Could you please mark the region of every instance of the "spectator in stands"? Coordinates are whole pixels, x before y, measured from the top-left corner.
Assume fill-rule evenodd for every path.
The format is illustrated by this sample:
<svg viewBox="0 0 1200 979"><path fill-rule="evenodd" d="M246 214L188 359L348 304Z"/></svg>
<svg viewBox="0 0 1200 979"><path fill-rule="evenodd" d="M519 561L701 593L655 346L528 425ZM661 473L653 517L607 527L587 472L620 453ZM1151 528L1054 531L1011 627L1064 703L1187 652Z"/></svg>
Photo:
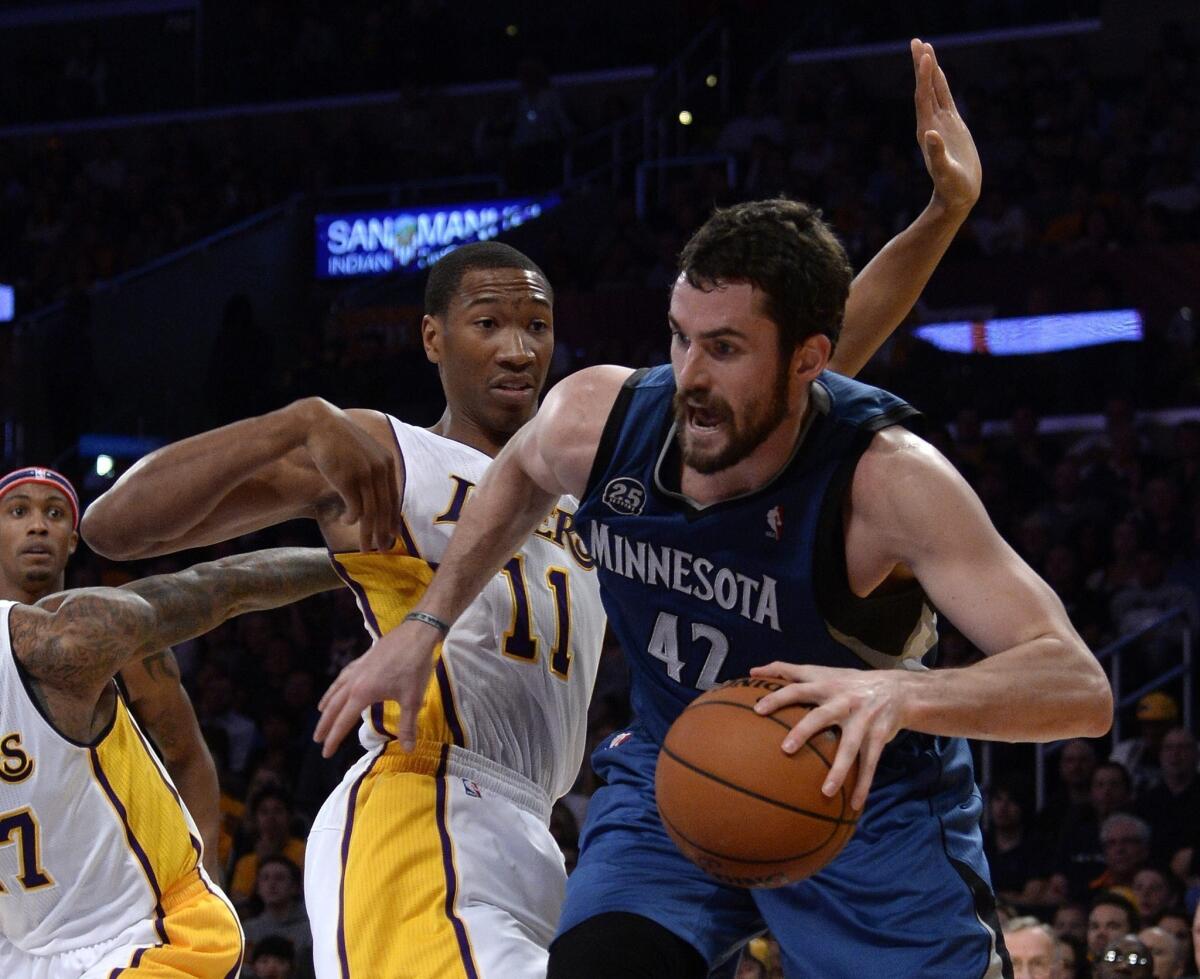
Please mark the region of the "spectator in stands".
<svg viewBox="0 0 1200 979"><path fill-rule="evenodd" d="M1125 813L1116 813L1105 820L1101 827L1100 839L1104 857L1104 870L1089 886L1096 890L1128 889L1132 893L1133 880L1138 871L1144 868L1149 858L1152 838L1149 824L1136 816Z"/></svg>
<svg viewBox="0 0 1200 979"><path fill-rule="evenodd" d="M1094 979L1118 979L1123 976L1132 979L1153 979L1153 962L1150 951L1136 934L1126 934L1109 945L1098 958L1094 965Z"/></svg>
<svg viewBox="0 0 1200 979"><path fill-rule="evenodd" d="M1193 972L1200 972L1200 967L1193 967L1193 924L1191 916L1181 910L1167 912L1160 917L1156 926L1175 938L1179 945L1185 973L1191 976Z"/></svg>
<svg viewBox="0 0 1200 979"><path fill-rule="evenodd" d="M1037 828L1043 837L1057 841L1063 827L1076 825L1089 810L1091 781L1097 765L1097 759L1094 745L1086 739L1074 739L1064 744L1059 754L1058 770L1058 783L1051 789L1049 798L1037 818Z"/></svg>
<svg viewBox="0 0 1200 979"><path fill-rule="evenodd" d="M1172 727L1162 737L1158 752L1158 763L1161 779L1158 785L1139 795L1138 810L1150 824L1154 834L1155 858L1163 862L1169 861L1177 851L1189 844L1196 827L1200 825L1200 777L1197 772L1198 753L1196 737L1184 727Z"/></svg>
<svg viewBox="0 0 1200 979"><path fill-rule="evenodd" d="M1076 823L1064 825L1055 862L1056 871L1051 879L1050 892L1052 897L1086 898L1092 882L1105 871L1105 856L1100 840L1100 828L1103 822L1115 813L1132 811L1132 792L1128 774L1121 764L1109 761L1098 764L1093 774L1089 796L1089 808L1080 813Z"/></svg>
<svg viewBox="0 0 1200 979"><path fill-rule="evenodd" d="M1109 946L1125 935L1136 932L1140 927L1140 919L1134 906L1128 899L1119 894L1103 891L1096 894L1090 907L1088 921L1087 946L1090 961L1095 965Z"/></svg>
<svg viewBox="0 0 1200 979"><path fill-rule="evenodd" d="M268 856L259 861L254 895L263 907L260 913L243 921L243 929L252 958L254 949L265 939L274 934L288 939L294 948L297 979L310 979L312 972L312 937L302 898L303 884L301 870L294 862L283 856Z"/></svg>
<svg viewBox="0 0 1200 979"><path fill-rule="evenodd" d="M1110 760L1122 764L1130 775L1136 790L1139 794L1158 784L1161 777L1159 766L1160 747L1167 731L1179 723L1179 709L1175 699L1163 691L1153 691L1139 699L1136 710L1136 718L1139 730L1138 737L1118 742L1110 754Z"/></svg>
<svg viewBox="0 0 1200 979"><path fill-rule="evenodd" d="M1052 927L1056 935L1080 942L1086 942L1088 926L1088 906L1078 901L1068 900L1058 906L1055 910L1052 921Z"/></svg>
<svg viewBox="0 0 1200 979"><path fill-rule="evenodd" d="M562 182L562 153L575 128L569 117L560 93L552 87L545 65L535 59L525 59L518 67L519 92L513 111L508 167L509 185L514 190L545 190Z"/></svg>
<svg viewBox="0 0 1200 979"><path fill-rule="evenodd" d="M1004 941L1012 961L1013 979L1052 979L1059 959L1055 938L1051 930L1036 918L1026 916L1010 920L1004 927Z"/></svg>
<svg viewBox="0 0 1200 979"><path fill-rule="evenodd" d="M251 800L249 807L253 836L250 851L244 854L236 861L230 883L229 895L235 903L243 903L250 897L254 887L260 862L271 856L285 856L299 867L303 868L305 841L292 833L290 804L287 796L281 789L269 786L257 792Z"/></svg>
<svg viewBox="0 0 1200 979"><path fill-rule="evenodd" d="M1024 816L1030 807L1014 785L997 782L991 790L988 802L988 829L984 837L984 847L992 877L994 891L1000 899L1020 905L1045 903L1048 880L1052 870L1051 859L1043 842L1034 836L1026 825Z"/></svg>
<svg viewBox="0 0 1200 979"><path fill-rule="evenodd" d="M1131 887L1142 920L1146 922L1157 921L1164 912L1176 907L1179 903L1180 893L1178 883L1169 870L1157 865L1142 867L1135 875Z"/></svg>
<svg viewBox="0 0 1200 979"><path fill-rule="evenodd" d="M1058 968L1052 979L1089 979L1088 972L1088 963L1086 951L1086 944L1083 940L1058 936L1056 940L1056 949L1058 957Z"/></svg>
<svg viewBox="0 0 1200 979"><path fill-rule="evenodd" d="M1185 625L1195 631L1200 622L1200 613L1196 598L1187 587L1167 580L1165 558L1161 551L1145 548L1137 556L1137 577L1135 583L1120 590L1112 597L1111 616L1119 634L1124 635L1143 629L1173 610L1183 608L1183 621L1177 618L1154 629L1137 641L1135 648L1141 661L1135 660L1135 676L1145 682L1174 665L1172 654L1178 649L1182 629Z"/></svg>
<svg viewBox="0 0 1200 979"><path fill-rule="evenodd" d="M292 943L286 938L279 936L267 936L258 943L250 957L250 961L253 971L253 979L295 979L296 975L295 969L296 953Z"/></svg>
<svg viewBox="0 0 1200 979"><path fill-rule="evenodd" d="M1153 962L1153 979L1179 979L1183 974L1185 964L1182 957L1182 951L1179 941L1161 928L1156 926L1144 929L1137 936L1146 945L1151 954Z"/></svg>

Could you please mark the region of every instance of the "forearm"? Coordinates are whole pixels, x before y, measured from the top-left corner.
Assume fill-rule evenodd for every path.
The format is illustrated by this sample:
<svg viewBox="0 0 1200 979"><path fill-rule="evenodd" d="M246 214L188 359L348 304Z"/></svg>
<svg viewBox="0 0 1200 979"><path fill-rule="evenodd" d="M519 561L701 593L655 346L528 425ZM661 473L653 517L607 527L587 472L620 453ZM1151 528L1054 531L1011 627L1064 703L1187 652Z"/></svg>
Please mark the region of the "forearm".
<svg viewBox="0 0 1200 979"><path fill-rule="evenodd" d="M854 278L847 301L840 338L830 364L831 369L848 376L856 375L910 312L970 211L969 207L949 208L935 197L913 223L889 241Z"/></svg>
<svg viewBox="0 0 1200 979"><path fill-rule="evenodd" d="M1043 742L1076 737L1100 737L1108 731L1112 721L1112 694L1105 674L1090 652L1067 639L1046 635L998 653L968 667L901 674L902 727L931 734L1013 742Z"/></svg>
<svg viewBox="0 0 1200 979"><path fill-rule="evenodd" d="M490 467L468 501L434 578L418 608L453 623L486 584L521 547L553 507L558 497L537 485L522 468L515 453L506 451Z"/></svg>
<svg viewBox="0 0 1200 979"><path fill-rule="evenodd" d="M304 399L271 413L244 420L170 444L142 458L86 510L80 530L92 549L111 558L128 559L161 550L148 543L176 541L207 517L229 493L263 466L279 460L304 442L316 399Z"/></svg>

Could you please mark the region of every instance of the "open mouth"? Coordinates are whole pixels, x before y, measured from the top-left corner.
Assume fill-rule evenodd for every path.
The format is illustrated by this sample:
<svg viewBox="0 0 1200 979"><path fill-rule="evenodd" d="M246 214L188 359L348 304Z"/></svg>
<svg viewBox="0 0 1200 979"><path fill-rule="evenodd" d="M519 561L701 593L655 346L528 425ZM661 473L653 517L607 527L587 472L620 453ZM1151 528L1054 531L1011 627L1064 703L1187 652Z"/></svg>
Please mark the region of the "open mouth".
<svg viewBox="0 0 1200 979"><path fill-rule="evenodd" d="M686 419L689 428L698 433L703 434L715 431L726 421L726 413L712 407L694 406L687 406Z"/></svg>

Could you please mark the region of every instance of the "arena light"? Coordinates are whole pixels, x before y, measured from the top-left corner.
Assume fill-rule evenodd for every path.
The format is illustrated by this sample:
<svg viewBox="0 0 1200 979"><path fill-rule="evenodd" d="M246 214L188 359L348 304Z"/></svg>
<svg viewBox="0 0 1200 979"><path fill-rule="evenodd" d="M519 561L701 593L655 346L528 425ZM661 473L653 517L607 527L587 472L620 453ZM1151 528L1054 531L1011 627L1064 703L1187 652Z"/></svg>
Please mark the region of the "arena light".
<svg viewBox="0 0 1200 979"><path fill-rule="evenodd" d="M718 83L718 76L714 74L710 74L706 76L705 83L708 88L715 88Z"/></svg>
<svg viewBox="0 0 1200 979"><path fill-rule="evenodd" d="M95 464L95 471L97 476L106 477L112 473L115 464L112 456L105 454L101 454L97 456Z"/></svg>
<svg viewBox="0 0 1200 979"><path fill-rule="evenodd" d="M1041 354L1121 342L1137 342L1143 339L1143 319L1135 309L1100 311L927 324L916 328L913 334L943 351L967 354L985 354L999 356Z"/></svg>
<svg viewBox="0 0 1200 979"><path fill-rule="evenodd" d="M693 120L693 115L689 110L685 109L679 112L678 119L681 125L688 126L692 124Z"/></svg>
<svg viewBox="0 0 1200 979"><path fill-rule="evenodd" d="M15 294L12 285L0 284L0 322L9 322L13 320L15 313Z"/></svg>

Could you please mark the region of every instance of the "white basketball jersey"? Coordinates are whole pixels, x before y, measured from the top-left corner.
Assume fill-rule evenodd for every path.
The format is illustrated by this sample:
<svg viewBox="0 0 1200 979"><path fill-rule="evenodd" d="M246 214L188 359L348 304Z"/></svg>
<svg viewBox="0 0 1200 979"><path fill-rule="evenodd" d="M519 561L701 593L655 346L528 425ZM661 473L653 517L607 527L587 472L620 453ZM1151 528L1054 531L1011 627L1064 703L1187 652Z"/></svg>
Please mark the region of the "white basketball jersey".
<svg viewBox="0 0 1200 979"><path fill-rule="evenodd" d="M58 733L43 715L27 687L28 677L15 658L10 639L9 620L14 603L0 600L0 934L20 950L39 955L56 954L109 940L139 920L161 916L160 896L199 865L199 835L167 775L147 745L119 693L112 724L90 744L75 742Z"/></svg>
<svg viewBox="0 0 1200 979"><path fill-rule="evenodd" d="M597 577L587 552L572 527L576 500L564 497L550 516L456 622L443 643L418 721L419 739L456 745L522 775L555 799L568 792L577 774L585 747L587 709L596 676L605 623ZM369 630L375 638L397 625L418 600L442 556L468 496L493 460L478 450L390 418L404 463L403 537L391 554L335 554L335 562L358 597ZM359 737L368 748L394 738L400 707L392 701L367 710Z"/></svg>

